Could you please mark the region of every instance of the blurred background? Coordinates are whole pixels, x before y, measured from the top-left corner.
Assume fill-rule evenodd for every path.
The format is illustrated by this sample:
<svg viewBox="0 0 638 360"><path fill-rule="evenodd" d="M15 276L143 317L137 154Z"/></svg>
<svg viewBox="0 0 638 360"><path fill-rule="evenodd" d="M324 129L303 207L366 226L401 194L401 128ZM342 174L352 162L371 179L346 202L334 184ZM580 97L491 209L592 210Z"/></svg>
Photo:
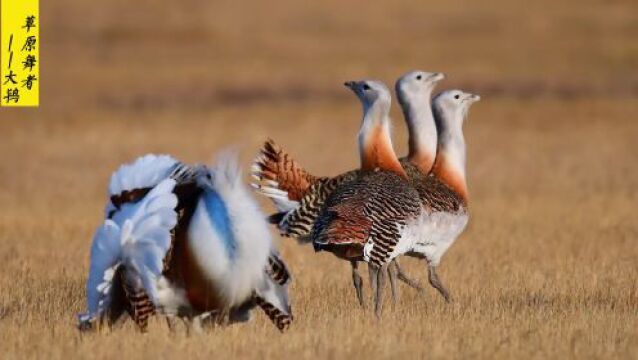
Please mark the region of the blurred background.
<svg viewBox="0 0 638 360"><path fill-rule="evenodd" d="M438 89L459 88L480 94L485 100L473 109L468 138L477 137L499 151L530 153L528 161L543 161L530 154L539 148L537 135L561 138L561 147L590 135L585 151L606 151L600 139L627 125L633 130L638 90L638 5L631 0L564 2L492 1L480 3L454 0L445 2L399 1L391 3L326 1L300 3L292 1L248 2L186 0L178 3L147 1L130 2L117 0L96 3L64 0L42 3L42 72L41 107L36 109L2 109L0 120L0 145L7 156L0 181L11 181L17 168L27 167L36 174L52 164L61 171L51 181L72 182L80 169L108 174L116 164L147 151L169 151L190 161L205 161L219 147L239 143L248 159L266 136L272 136L295 154L322 148L341 151L324 151L318 159L301 158L313 170L332 173L356 165L354 141L360 118L358 101L341 84L347 79L378 78L391 85L398 76L412 69L446 72L448 78ZM473 156L480 144L470 142L470 164L474 176L487 161L486 171L504 167L514 175L534 176L541 163L523 163L514 157L494 164L487 158ZM615 156L602 163L590 163L580 150L584 169L555 169L592 174L591 167L623 166ZM395 145L404 150L404 126L397 120ZM518 132L533 128L530 138L516 139ZM550 166L560 165L560 154L554 152ZM607 130L579 133L592 126L601 126ZM402 119L395 103L394 120ZM20 181L13 186L28 186L28 181ZM105 179L94 188L102 190Z"/></svg>
<svg viewBox="0 0 638 360"><path fill-rule="evenodd" d="M290 351L301 356L397 356L395 344L405 344L406 354L475 357L504 349L503 358L536 353L551 355L630 356L638 350L637 320L638 232L635 210L638 199L638 4L635 0L535 1L303 1L100 1L58 0L41 2L41 99L39 108L0 108L0 290L0 336L17 354L42 350L61 356L80 347L89 357L93 343L76 344L72 316L83 307L90 235L101 220L109 174L120 164L148 152L169 153L188 162L210 162L214 153L228 146L238 146L246 168L264 139L271 136L316 175L332 175L358 166L355 139L360 122L360 104L341 83L352 79L377 78L392 86L396 78L410 70L441 71L449 76L436 89L458 88L481 95L482 101L472 106L466 128L472 218L469 228L445 257L440 272L457 301L448 308L430 291L425 302L404 290L402 312L389 316L386 342L338 342L350 335L367 339L368 325L348 316L355 307L347 264L282 239L282 247L296 280L292 290L299 317L291 337L262 344L261 354L248 351L240 333L227 349L230 355L282 355ZM406 151L405 127L396 102L393 109L395 145L401 155ZM180 353L182 344L152 348L163 354ZM421 264L406 262L410 272L425 280ZM256 335L270 334L265 321L261 323ZM41 332L61 322L63 331ZM312 329L325 325L327 330L319 334ZM42 349L28 339L42 339ZM261 199L265 212L273 208ZM64 300L37 302L39 298Z"/></svg>
<svg viewBox="0 0 638 360"><path fill-rule="evenodd" d="M638 28L635 2L627 0L567 2L490 1L479 4L468 1L396 1L393 5L362 1L333 1L298 3L293 1L247 2L186 0L179 3L140 1L133 4L127 1L113 0L96 4L72 0L61 0L54 3L42 3L43 71L42 112L32 116L75 111L80 107L102 112L151 111L158 113L172 110L201 112L222 107L268 104L274 107L284 103L351 100L339 86L345 78L377 77L390 82L403 72L415 68L435 69L449 74L448 86L470 87L488 97L523 99L597 97L632 97L637 92Z"/></svg>

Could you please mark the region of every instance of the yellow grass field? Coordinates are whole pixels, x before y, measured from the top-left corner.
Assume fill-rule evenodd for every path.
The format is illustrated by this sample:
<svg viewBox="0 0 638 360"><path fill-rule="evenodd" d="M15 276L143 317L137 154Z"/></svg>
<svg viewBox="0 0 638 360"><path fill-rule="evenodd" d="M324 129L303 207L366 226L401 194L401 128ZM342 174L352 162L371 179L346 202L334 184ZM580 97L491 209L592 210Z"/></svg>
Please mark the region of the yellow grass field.
<svg viewBox="0 0 638 360"><path fill-rule="evenodd" d="M333 0L303 4L290 0L249 4L188 0L180 2L130 1L89 2L64 0L41 3L41 101L38 109L0 109L0 359L47 358L491 358L638 358L638 35L638 3L632 0L600 1L496 1L488 3L452 0L447 2L401 0L384 6L367 1L347 3ZM217 151L233 145L239 149L246 169L265 137L273 137L314 174L336 174L357 166L356 139L361 107L341 82L371 76L390 83L411 68L448 73L440 89L456 87L482 95L483 100L472 107L466 126L471 218L469 227L443 259L439 272L454 300L446 305L430 286L422 296L402 285L399 305L392 310L388 295L382 321L357 307L348 263L276 236L295 279L290 291L295 319L289 332L280 334L258 310L251 323L196 334L170 333L162 321L153 320L148 334L139 334L130 322L115 330L81 335L75 328L76 314L85 308L85 291L91 235L102 219L108 178L117 165L149 152L169 153L188 162L210 162ZM394 143L401 154L405 153L406 134L400 111L394 106ZM402 263L411 275L426 282L425 264L406 258ZM261 198L265 213L273 208Z"/></svg>

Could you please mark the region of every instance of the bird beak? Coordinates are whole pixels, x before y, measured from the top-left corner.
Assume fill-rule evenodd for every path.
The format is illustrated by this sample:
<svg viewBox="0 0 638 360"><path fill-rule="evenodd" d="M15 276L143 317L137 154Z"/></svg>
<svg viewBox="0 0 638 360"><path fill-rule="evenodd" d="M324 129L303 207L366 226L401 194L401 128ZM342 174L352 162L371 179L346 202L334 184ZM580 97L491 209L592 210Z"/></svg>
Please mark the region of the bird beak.
<svg viewBox="0 0 638 360"><path fill-rule="evenodd" d="M430 82L435 83L440 81L446 78L446 75L443 73L438 72L440 73L435 73L430 76L429 78Z"/></svg>
<svg viewBox="0 0 638 360"><path fill-rule="evenodd" d="M468 100L472 103L480 101L480 99L481 99L479 95L472 94L468 94Z"/></svg>
<svg viewBox="0 0 638 360"><path fill-rule="evenodd" d="M355 88L356 82L354 81L347 81L344 83L344 87L345 86L353 90L355 90Z"/></svg>

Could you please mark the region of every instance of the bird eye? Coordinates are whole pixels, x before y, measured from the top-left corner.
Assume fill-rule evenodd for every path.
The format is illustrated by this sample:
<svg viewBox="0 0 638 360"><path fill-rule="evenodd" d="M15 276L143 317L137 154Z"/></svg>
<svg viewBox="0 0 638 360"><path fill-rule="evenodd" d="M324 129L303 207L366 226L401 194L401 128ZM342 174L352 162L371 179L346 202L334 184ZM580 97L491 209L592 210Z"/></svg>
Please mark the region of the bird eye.
<svg viewBox="0 0 638 360"><path fill-rule="evenodd" d="M365 91L370 90L370 86L366 84L365 85L364 83L363 88Z"/></svg>
<svg viewBox="0 0 638 360"><path fill-rule="evenodd" d="M417 81L418 80L421 80L422 78L422 74L421 76L420 74L416 76Z"/></svg>
<svg viewBox="0 0 638 360"><path fill-rule="evenodd" d="M459 99L460 97L460 95L458 94L454 96L455 99Z"/></svg>

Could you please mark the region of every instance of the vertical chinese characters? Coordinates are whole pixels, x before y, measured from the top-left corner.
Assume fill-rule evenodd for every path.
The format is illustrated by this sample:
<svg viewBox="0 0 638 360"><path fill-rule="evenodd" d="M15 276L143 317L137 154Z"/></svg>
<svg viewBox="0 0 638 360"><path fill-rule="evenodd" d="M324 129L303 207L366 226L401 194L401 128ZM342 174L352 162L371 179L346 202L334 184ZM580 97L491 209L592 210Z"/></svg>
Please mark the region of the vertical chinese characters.
<svg viewBox="0 0 638 360"><path fill-rule="evenodd" d="M38 0L0 0L2 5L1 21L2 27L2 65L1 72L2 76L0 104L4 106L39 106L39 5Z"/></svg>

